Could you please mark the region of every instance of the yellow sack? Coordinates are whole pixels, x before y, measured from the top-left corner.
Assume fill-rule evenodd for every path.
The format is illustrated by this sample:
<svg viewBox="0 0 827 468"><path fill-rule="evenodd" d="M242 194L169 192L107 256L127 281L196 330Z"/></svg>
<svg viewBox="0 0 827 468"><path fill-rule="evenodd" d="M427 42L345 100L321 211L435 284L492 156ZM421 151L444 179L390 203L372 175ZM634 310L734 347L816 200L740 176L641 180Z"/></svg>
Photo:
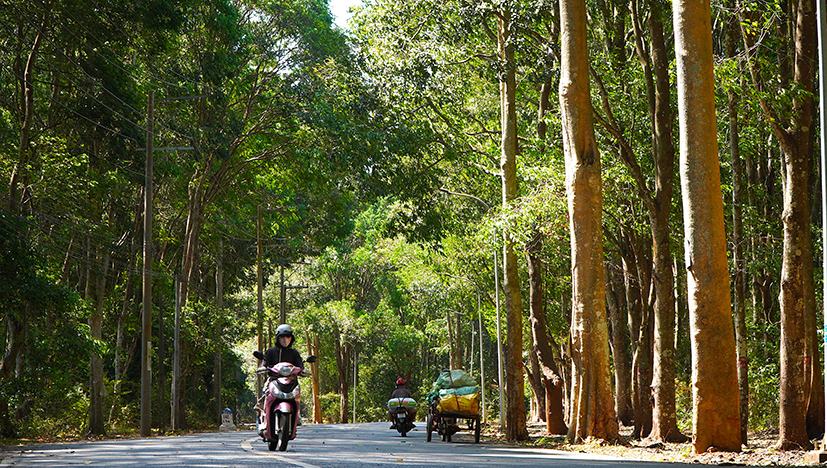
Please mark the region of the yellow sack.
<svg viewBox="0 0 827 468"><path fill-rule="evenodd" d="M440 412L449 412L468 413L475 414L479 413L479 406L480 396L478 392L465 395L460 395L452 394L441 396L437 408Z"/></svg>

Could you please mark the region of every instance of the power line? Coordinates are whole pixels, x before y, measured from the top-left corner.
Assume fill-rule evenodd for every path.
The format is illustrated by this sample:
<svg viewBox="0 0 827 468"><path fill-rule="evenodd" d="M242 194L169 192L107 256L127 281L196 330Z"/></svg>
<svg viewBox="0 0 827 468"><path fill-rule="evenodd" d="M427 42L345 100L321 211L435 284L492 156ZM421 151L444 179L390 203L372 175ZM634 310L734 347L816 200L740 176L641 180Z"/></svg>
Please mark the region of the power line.
<svg viewBox="0 0 827 468"><path fill-rule="evenodd" d="M81 65L77 63L71 58L29 18L20 9L15 6L15 8L29 23L34 29L51 43L55 48L70 63L76 67L87 77L93 81L101 89L114 98L128 109L140 115L144 113L136 109L122 99L115 93L102 84L94 77L85 71ZM76 89L80 91L111 112L137 128L146 132L147 128L138 123L133 121L126 116L108 106L91 93L74 81L66 73L61 70L48 59L44 56L39 57L45 62L55 71L63 76L73 84ZM159 125L164 129L177 136L190 141L195 140L191 137L180 133L176 130L166 125ZM6 21L0 18L0 23L13 32L13 28L8 25ZM13 70L13 74L19 79L25 81L24 77L20 77ZM73 112L91 121L90 119L75 111ZM28 85L34 86L33 82ZM55 100L49 96L51 100Z"/></svg>

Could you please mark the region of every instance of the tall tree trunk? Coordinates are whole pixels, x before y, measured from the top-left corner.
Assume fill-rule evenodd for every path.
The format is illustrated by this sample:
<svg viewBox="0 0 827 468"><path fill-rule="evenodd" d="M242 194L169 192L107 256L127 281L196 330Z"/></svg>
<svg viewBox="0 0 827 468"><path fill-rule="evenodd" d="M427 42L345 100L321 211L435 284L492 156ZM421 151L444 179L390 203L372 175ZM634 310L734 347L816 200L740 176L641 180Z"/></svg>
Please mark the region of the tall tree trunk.
<svg viewBox="0 0 827 468"><path fill-rule="evenodd" d="M322 415L322 411L320 399L320 391L319 370L316 364L311 365L311 385L313 397L313 417L314 423L319 424L323 423ZM318 334L314 331L312 334L308 331L307 336L308 355L318 356L320 346Z"/></svg>
<svg viewBox="0 0 827 468"><path fill-rule="evenodd" d="M749 398L748 359L745 298L745 279L743 213L743 170L739 145L739 96L735 89L730 88L727 92L728 100L729 129L733 187L732 213L733 223L732 231L733 259L733 319L735 327L738 378L739 384L741 428L742 444L748 444ZM733 15L727 23L725 42L727 56L735 60L737 52L738 31L737 16ZM728 10L735 11L735 1L728 0L726 5Z"/></svg>
<svg viewBox="0 0 827 468"><path fill-rule="evenodd" d="M528 436L526 421L522 367L522 307L517 258L510 235L504 232L503 263L503 289L505 297L506 315L506 359L504 366L506 370L505 400L505 436L508 441L525 440ZM506 208L517 196L516 160L518 150L517 143L516 106L516 84L514 46L511 36L511 11L505 8L498 17L498 55L505 65L504 77L500 84L502 138L501 138L502 204Z"/></svg>
<svg viewBox="0 0 827 468"><path fill-rule="evenodd" d="M349 420L348 415L350 379L351 349L350 343L342 342L341 335L338 329L334 329L334 349L336 356L336 362L338 374L340 399L340 406L339 423L346 424Z"/></svg>
<svg viewBox="0 0 827 468"><path fill-rule="evenodd" d="M565 421L563 401L563 389L564 383L554 359L554 355L552 346L553 342L547 335L547 325L543 297L544 293L542 264L540 256L542 251L542 234L535 229L533 240L527 248L527 260L530 283L529 309L530 313L529 320L531 325L533 346L532 355L537 357L538 368L544 394L542 399L544 406L541 410L544 414L548 434L567 434L568 430Z"/></svg>
<svg viewBox="0 0 827 468"><path fill-rule="evenodd" d="M545 391L541 379L541 373L538 355L534 347L532 347L532 352L529 353L529 366L526 370L527 378L532 390L532 397L530 401L529 421L535 423L546 421L545 410L546 405L545 396Z"/></svg>
<svg viewBox="0 0 827 468"><path fill-rule="evenodd" d="M631 366L627 350L628 338L626 332L625 315L622 310L616 289L617 282L612 280L613 276L607 267L607 281L606 285L607 307L609 319L611 338L611 348L613 365L615 377L615 406L618 418L623 425L628 426L634 422L634 406L632 402L632 381Z"/></svg>
<svg viewBox="0 0 827 468"><path fill-rule="evenodd" d="M88 435L99 436L105 435L104 399L105 391L103 365L102 356L93 350L90 357L90 397L88 413ZM94 308L89 319L90 333L92 339L99 342L103 340L102 329L105 300L106 273L108 269L109 254L97 254L98 263L93 267L94 275Z"/></svg>
<svg viewBox="0 0 827 468"><path fill-rule="evenodd" d="M603 275L602 217L602 189L600 156L597 149L592 121L587 44L586 7L584 0L565 0L560 3L561 33L561 72L559 92L562 120L563 145L566 168L566 181L571 241L572 283L572 319L571 323L572 361L571 417L569 421L568 437L573 442L580 442L590 437L612 441L619 438L609 366L608 333Z"/></svg>
<svg viewBox="0 0 827 468"><path fill-rule="evenodd" d="M680 173L683 197L683 205L693 359L692 371L694 448L697 454L714 447L728 451L740 452L741 445L739 399L734 332L731 315L729 279L719 167L714 99L714 83L710 4L708 0L697 1L679 0L674 6L675 49L677 62L680 135Z"/></svg>
<svg viewBox="0 0 827 468"><path fill-rule="evenodd" d="M781 344L780 419L778 449L812 449L807 429L807 413L809 386L806 379L804 362L807 350L807 323L815 313L813 300L812 253L809 182L811 167L811 127L814 103L816 24L815 0L795 0L792 9L796 17L792 38L782 37L780 43L793 42L795 52L792 65L792 81L798 91L793 98L791 111L778 112L776 104L769 101L760 65L754 60L750 61L750 74L754 86L758 91L760 105L768 123L781 148L783 160L783 175L784 210L782 216L784 240L779 300L781 305ZM779 85L787 89L789 65L786 53L781 54ZM742 35L746 50L754 50L755 36L742 29ZM742 24L749 13L742 12Z"/></svg>
<svg viewBox="0 0 827 468"><path fill-rule="evenodd" d="M35 63L51 13L51 2L46 2L42 19L28 56L19 84L23 92L21 107L22 114L18 152L18 161L12 172L9 185L9 207L12 212L17 212L24 202L25 197L20 195L18 191L20 185L25 185L30 162L31 142L31 133L34 114L34 79Z"/></svg>
<svg viewBox="0 0 827 468"><path fill-rule="evenodd" d="M655 192L649 211L653 250L654 327L653 377L652 386L653 408L653 426L649 438L656 441L683 442L689 439L678 430L675 389L675 317L670 229L669 223L672 200L674 156L670 84L669 79L669 60L663 35L663 12L661 3L653 0L651 14L649 18L655 91L654 101L653 130L655 145L654 157L656 166Z"/></svg>
<svg viewBox="0 0 827 468"><path fill-rule="evenodd" d="M652 418L651 391L653 360L653 340L654 324L648 298L650 280L646 272L650 270L650 260L641 254L642 248L636 245L639 241L631 229L625 229L619 243L624 274L625 291L628 315L628 323L632 344L632 397L634 408L634 421L633 438L638 440L648 436L652 428Z"/></svg>

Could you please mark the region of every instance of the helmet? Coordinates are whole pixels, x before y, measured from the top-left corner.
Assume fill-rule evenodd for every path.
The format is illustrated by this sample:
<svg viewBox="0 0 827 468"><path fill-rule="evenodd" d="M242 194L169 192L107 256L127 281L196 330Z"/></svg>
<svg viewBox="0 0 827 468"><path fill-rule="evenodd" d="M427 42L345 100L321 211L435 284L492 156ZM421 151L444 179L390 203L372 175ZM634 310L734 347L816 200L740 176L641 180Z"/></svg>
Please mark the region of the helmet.
<svg viewBox="0 0 827 468"><path fill-rule="evenodd" d="M294 338L292 326L291 328L288 324L282 324L277 327L275 335L276 343L281 336L289 336L290 338ZM290 343L292 345L292 339Z"/></svg>
<svg viewBox="0 0 827 468"><path fill-rule="evenodd" d="M396 385L405 385L405 383L404 379L400 378L396 381Z"/></svg>
<svg viewBox="0 0 827 468"><path fill-rule="evenodd" d="M282 335L293 336L293 329L287 324L282 324L277 327L276 332L276 337L278 337Z"/></svg>

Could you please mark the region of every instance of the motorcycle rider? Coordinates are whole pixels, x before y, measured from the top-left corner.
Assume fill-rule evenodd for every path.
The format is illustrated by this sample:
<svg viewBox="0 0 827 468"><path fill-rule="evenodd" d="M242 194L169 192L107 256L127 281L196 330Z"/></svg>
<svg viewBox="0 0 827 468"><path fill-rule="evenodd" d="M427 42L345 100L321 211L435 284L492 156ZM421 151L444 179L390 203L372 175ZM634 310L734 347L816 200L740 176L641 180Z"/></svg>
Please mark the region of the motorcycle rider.
<svg viewBox="0 0 827 468"><path fill-rule="evenodd" d="M294 336L292 327L285 323L278 326L275 335L275 345L266 351L264 365L269 367L281 362L289 362L297 367L304 368L304 363L298 351L292 348Z"/></svg>
<svg viewBox="0 0 827 468"><path fill-rule="evenodd" d="M267 350L264 355L263 366L270 367L282 362L288 362L300 368L304 368L304 362L299 352L291 347L294 341L294 336L292 327L287 324L282 324L277 327L275 337L275 345ZM260 415L264 413L265 400L266 394L262 394L254 408ZM299 404L301 398L297 397L295 402ZM301 420L299 417L297 425L301 425ZM295 431L291 438L295 438Z"/></svg>
<svg viewBox="0 0 827 468"><path fill-rule="evenodd" d="M405 380L403 378L399 378L396 382L396 388L392 392L390 396L391 399L400 398L412 398L412 394L410 390L406 386ZM395 413L389 410L389 417L392 424L391 429L395 429L397 425ZM411 421L415 421L416 417L416 409L415 407L409 411L411 417ZM412 428L416 426L412 424Z"/></svg>

